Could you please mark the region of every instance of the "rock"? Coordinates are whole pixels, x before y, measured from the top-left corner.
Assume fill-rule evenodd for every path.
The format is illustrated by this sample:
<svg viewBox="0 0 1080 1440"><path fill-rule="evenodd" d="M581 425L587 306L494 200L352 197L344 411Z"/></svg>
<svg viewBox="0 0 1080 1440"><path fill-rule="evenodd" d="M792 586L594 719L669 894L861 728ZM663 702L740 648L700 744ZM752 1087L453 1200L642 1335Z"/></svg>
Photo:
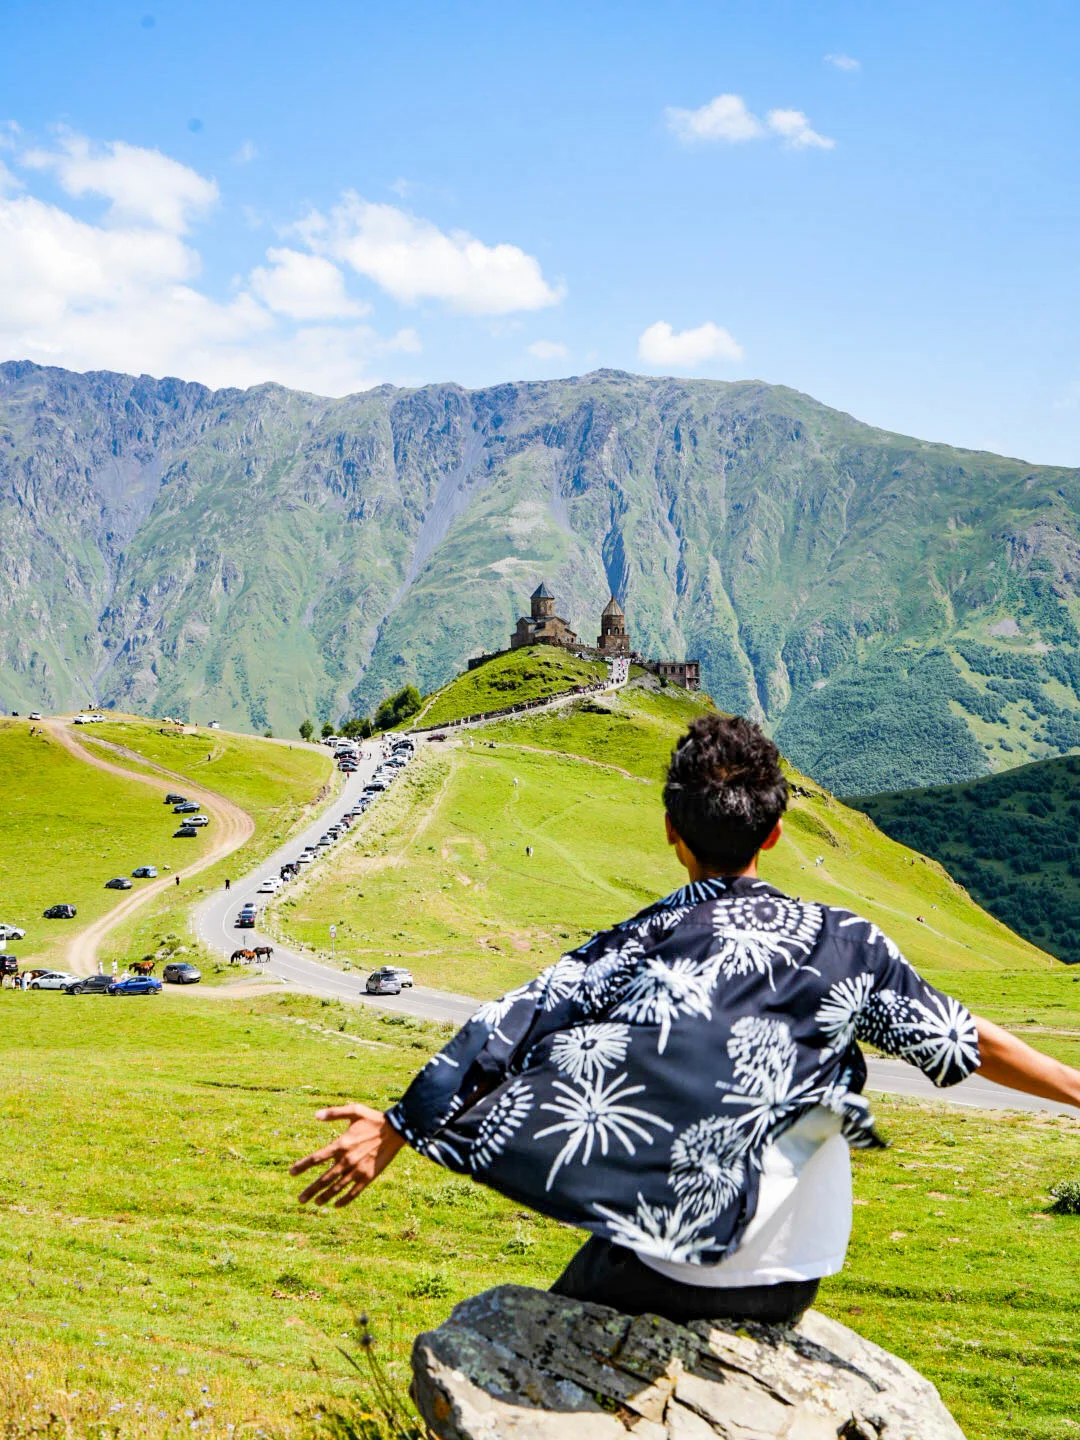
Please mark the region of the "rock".
<svg viewBox="0 0 1080 1440"><path fill-rule="evenodd" d="M502 1286L461 1303L438 1329L418 1335L413 1347L414 1399L439 1440L627 1440L784 1440L963 1440L962 1432L943 1405L934 1386L904 1362L840 1324L811 1310L795 1328L704 1321L684 1327L655 1316L629 1317L614 1310L516 1286Z"/></svg>

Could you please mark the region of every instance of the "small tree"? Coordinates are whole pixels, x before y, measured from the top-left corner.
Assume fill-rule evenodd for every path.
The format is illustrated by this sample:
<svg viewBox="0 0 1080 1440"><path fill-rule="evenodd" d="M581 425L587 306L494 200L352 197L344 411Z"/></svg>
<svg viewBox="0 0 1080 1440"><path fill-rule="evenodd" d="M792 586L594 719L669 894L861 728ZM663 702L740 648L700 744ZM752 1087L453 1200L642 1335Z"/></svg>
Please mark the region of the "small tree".
<svg viewBox="0 0 1080 1440"><path fill-rule="evenodd" d="M312 723L309 719L305 719L299 726L299 733L302 739L306 742L310 742L314 732L314 727Z"/></svg>
<svg viewBox="0 0 1080 1440"><path fill-rule="evenodd" d="M352 717L343 724L340 729L340 734L351 739L369 739L373 732L372 722L367 716L363 717Z"/></svg>
<svg viewBox="0 0 1080 1440"><path fill-rule="evenodd" d="M322 724L321 733L323 739L331 737L336 734L335 728L331 722L327 721Z"/></svg>
<svg viewBox="0 0 1080 1440"><path fill-rule="evenodd" d="M374 729L379 730L389 729L416 714L422 706L422 698L419 691L415 685L408 685L396 694L383 700L376 711L374 719Z"/></svg>

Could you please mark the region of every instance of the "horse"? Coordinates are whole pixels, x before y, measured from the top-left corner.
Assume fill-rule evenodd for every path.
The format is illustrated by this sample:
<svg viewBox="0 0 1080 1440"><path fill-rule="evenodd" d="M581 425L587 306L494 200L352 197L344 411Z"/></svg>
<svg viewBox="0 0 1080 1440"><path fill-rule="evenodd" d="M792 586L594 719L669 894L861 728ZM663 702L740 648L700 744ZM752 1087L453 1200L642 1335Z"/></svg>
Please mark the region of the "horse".
<svg viewBox="0 0 1080 1440"><path fill-rule="evenodd" d="M133 962L128 967L130 972L135 975L142 976L147 976L151 975L155 967L156 959L147 959Z"/></svg>
<svg viewBox="0 0 1080 1440"><path fill-rule="evenodd" d="M257 963L268 963L273 955L273 947L268 945L259 945L254 948L253 953Z"/></svg>
<svg viewBox="0 0 1080 1440"><path fill-rule="evenodd" d="M253 949L242 948L233 952L230 958L230 964L241 964L254 963L256 959L256 953Z"/></svg>

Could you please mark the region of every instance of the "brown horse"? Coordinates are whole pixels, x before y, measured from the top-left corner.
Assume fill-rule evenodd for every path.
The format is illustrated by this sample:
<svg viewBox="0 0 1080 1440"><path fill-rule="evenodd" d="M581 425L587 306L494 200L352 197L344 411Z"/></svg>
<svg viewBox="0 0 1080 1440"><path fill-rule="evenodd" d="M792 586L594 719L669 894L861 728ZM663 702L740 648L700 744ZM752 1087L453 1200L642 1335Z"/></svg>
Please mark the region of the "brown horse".
<svg viewBox="0 0 1080 1440"><path fill-rule="evenodd" d="M230 958L230 964L245 964L254 963L256 959L256 953L253 949L242 948L233 952Z"/></svg>
<svg viewBox="0 0 1080 1440"><path fill-rule="evenodd" d="M254 947L254 955L257 963L268 963L273 955L273 947L268 945L258 945Z"/></svg>
<svg viewBox="0 0 1080 1440"><path fill-rule="evenodd" d="M134 975L143 976L150 976L155 968L156 960L152 959L147 959L133 962L128 967L130 972Z"/></svg>

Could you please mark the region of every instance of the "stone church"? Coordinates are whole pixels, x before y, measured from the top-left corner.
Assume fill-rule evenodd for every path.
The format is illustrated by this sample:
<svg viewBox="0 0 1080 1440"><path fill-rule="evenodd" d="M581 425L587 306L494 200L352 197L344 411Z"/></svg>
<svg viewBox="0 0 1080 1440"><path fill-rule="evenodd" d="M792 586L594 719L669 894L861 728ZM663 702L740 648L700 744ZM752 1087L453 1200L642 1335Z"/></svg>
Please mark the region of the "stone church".
<svg viewBox="0 0 1080 1440"><path fill-rule="evenodd" d="M578 638L565 620L555 614L555 597L545 583L541 582L530 598L531 616L519 618L510 641L511 650L534 644L551 644L569 647L579 644Z"/></svg>

